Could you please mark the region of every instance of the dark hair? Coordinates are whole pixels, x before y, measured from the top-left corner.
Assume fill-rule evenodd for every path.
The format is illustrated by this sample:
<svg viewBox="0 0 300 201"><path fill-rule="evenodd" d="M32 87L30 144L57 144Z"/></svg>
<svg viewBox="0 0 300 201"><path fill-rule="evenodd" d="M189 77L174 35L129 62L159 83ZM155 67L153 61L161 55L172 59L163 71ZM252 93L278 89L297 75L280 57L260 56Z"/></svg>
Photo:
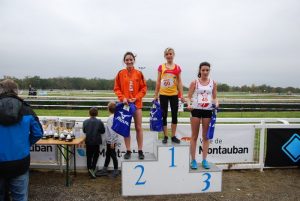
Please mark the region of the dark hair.
<svg viewBox="0 0 300 201"><path fill-rule="evenodd" d="M90 107L89 114L91 117L95 117L98 116L98 109L96 107L92 107L91 109Z"/></svg>
<svg viewBox="0 0 300 201"><path fill-rule="evenodd" d="M0 82L0 92L1 96L3 94L12 94L17 95L18 93L18 84L14 81L11 79L6 79Z"/></svg>
<svg viewBox="0 0 300 201"><path fill-rule="evenodd" d="M131 52L127 52L124 54L123 61L124 63L125 61L126 56L130 55L130 56L134 57L133 58L135 62L136 55L135 55Z"/></svg>
<svg viewBox="0 0 300 201"><path fill-rule="evenodd" d="M206 62L201 62L199 66L199 70L198 75L199 79L201 76L201 68L204 66L208 66L210 69L210 63Z"/></svg>
<svg viewBox="0 0 300 201"><path fill-rule="evenodd" d="M110 113L114 114L115 113L115 109L116 105L115 102L112 101L108 103L108 109Z"/></svg>

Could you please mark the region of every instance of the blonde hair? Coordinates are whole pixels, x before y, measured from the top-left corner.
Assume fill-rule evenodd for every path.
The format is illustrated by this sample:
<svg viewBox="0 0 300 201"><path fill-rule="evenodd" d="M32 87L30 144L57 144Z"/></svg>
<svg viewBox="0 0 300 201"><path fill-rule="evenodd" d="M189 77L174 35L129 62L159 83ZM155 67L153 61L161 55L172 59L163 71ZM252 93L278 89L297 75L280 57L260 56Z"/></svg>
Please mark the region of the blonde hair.
<svg viewBox="0 0 300 201"><path fill-rule="evenodd" d="M0 82L0 92L1 96L3 94L13 94L17 95L18 93L18 87L17 83L10 79L6 79Z"/></svg>
<svg viewBox="0 0 300 201"><path fill-rule="evenodd" d="M167 47L169 48L166 48L164 52L164 56L170 51L172 51L175 56L175 52L173 48Z"/></svg>

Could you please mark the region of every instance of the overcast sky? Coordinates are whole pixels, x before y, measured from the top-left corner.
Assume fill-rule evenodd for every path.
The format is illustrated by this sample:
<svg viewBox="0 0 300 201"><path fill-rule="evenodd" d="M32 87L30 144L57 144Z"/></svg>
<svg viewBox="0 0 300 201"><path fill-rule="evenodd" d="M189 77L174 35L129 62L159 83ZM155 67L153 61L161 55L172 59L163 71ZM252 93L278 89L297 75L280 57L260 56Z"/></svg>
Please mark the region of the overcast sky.
<svg viewBox="0 0 300 201"><path fill-rule="evenodd" d="M164 61L163 52L166 47L173 47L176 52L175 60L182 68L182 77L186 85L197 76L198 64L203 61L209 61L212 65L211 76L218 82L234 85L253 84L266 84L274 86L300 86L300 0L212 0L208 1L196 0L124 0L116 1L60 0L56 1L0 0L0 78L4 75L19 77L29 76L54 77L58 76L95 77L112 79L123 66L122 58L125 51L132 51L137 54L136 67L143 66L147 68L143 72L146 78L156 79L158 65Z"/></svg>

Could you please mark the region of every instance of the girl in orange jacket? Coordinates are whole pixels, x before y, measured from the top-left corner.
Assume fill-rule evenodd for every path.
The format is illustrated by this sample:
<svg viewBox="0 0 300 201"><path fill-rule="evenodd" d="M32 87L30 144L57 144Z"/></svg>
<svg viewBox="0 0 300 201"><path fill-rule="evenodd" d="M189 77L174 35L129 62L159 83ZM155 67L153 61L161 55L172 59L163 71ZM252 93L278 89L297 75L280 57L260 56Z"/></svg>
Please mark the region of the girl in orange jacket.
<svg viewBox="0 0 300 201"><path fill-rule="evenodd" d="M120 101L127 105L130 102L136 105L137 109L134 115L134 121L135 125L139 159L144 159L144 155L142 150L143 148L143 142L142 119L142 99L146 94L147 88L145 80L143 75L141 71L134 69L135 55L131 52L126 52L124 56L123 60L127 67L119 71L115 79L114 87L114 91ZM129 159L131 156L130 136L124 139L127 151L125 155L124 154L124 159Z"/></svg>

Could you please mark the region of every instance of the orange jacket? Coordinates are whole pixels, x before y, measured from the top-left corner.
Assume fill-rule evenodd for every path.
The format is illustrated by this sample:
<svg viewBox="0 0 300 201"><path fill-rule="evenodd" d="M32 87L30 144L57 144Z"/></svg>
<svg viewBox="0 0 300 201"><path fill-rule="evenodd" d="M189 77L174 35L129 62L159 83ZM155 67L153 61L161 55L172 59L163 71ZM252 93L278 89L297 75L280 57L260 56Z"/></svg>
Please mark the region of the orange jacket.
<svg viewBox="0 0 300 201"><path fill-rule="evenodd" d="M133 67L132 70L127 70L126 68L120 71L119 71L115 79L114 87L114 91L120 101L123 101L124 98L128 99L136 98L135 104L137 108L141 109L142 107L142 99L145 95L147 90L147 86L143 75L141 71L137 70Z"/></svg>

